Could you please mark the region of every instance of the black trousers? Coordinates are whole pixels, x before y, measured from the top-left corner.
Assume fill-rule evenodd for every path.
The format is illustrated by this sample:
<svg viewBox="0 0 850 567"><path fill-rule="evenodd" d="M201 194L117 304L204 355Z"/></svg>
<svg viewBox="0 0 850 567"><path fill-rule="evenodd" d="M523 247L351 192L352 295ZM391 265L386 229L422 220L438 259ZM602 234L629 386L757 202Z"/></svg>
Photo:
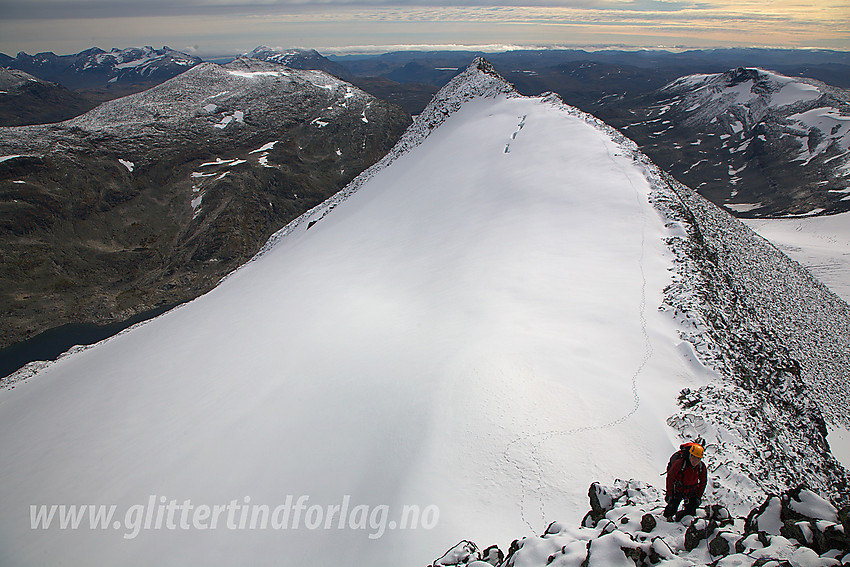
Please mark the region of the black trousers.
<svg viewBox="0 0 850 567"><path fill-rule="evenodd" d="M694 516L701 501L701 497L688 497L681 493L672 495L663 513L665 517L674 516L678 510L680 504L684 499L684 507L681 513L680 518L689 515Z"/></svg>

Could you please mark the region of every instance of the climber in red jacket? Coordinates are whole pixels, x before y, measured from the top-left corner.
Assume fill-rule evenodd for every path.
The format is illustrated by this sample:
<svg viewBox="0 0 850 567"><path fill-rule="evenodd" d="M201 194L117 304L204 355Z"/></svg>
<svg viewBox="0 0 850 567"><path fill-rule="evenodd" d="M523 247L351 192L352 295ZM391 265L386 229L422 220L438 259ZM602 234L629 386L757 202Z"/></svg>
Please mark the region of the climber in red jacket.
<svg viewBox="0 0 850 567"><path fill-rule="evenodd" d="M675 516L676 520L680 520L685 516L695 514L707 486L707 467L702 461L704 450L703 446L697 443L687 443L680 446L680 450L672 456L668 464L666 486L666 494L665 498L667 505L663 513L664 517L669 521ZM677 512L680 504L684 500L683 510Z"/></svg>

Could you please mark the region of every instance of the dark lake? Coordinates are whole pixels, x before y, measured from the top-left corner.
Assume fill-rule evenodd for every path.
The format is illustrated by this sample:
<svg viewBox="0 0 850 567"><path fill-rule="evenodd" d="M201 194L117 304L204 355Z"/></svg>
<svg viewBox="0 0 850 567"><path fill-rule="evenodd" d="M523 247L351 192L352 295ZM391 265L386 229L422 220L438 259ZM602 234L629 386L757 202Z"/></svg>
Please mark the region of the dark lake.
<svg viewBox="0 0 850 567"><path fill-rule="evenodd" d="M84 324L67 324L48 330L25 341L18 343L0 351L0 377L8 376L30 362L40 360L54 360L61 354L76 345L90 345L114 335L131 326L159 315L179 305L179 303L157 308L137 315L127 320L106 325Z"/></svg>

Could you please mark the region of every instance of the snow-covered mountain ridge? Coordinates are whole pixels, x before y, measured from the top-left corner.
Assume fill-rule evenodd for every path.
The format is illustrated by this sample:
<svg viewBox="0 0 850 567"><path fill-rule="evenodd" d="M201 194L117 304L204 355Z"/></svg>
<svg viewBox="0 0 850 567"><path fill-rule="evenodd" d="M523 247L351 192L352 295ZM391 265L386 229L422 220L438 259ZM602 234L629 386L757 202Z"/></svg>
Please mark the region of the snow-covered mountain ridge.
<svg viewBox="0 0 850 567"><path fill-rule="evenodd" d="M828 451L826 413L831 426L850 428L850 389L844 378L850 371L850 307L800 266L745 226L657 168L631 141L604 123L560 101L556 94L541 99L607 133L644 171L653 184L652 202L666 218L688 234L668 238L668 244L677 254L677 276L666 290L664 309L671 311L681 327L680 334L702 362L726 379L710 383L695 391L685 390L679 398L681 410L667 421L685 439L701 436L710 440L711 450L725 459L714 464L713 498L741 514L768 494L787 489L803 481L846 504L850 489L847 473ZM477 60L448 84L417 119L390 153L333 198L301 217L272 237L260 255L298 228L306 229L315 224L377 173L416 146L467 101L479 97L520 96L484 59ZM776 423L776 415L790 415L794 422Z"/></svg>
<svg viewBox="0 0 850 567"><path fill-rule="evenodd" d="M208 564L424 564L461 539L507 542L541 530L553 520L578 523L586 509L586 487L592 480L628 476L655 480L682 437L703 433L712 480L708 502L736 508L785 483L787 468L822 492L842 489L827 483L847 476L825 448L826 423L841 423L847 416L812 394L806 380L830 380L845 369L843 328L831 325L843 312L835 296L817 294L801 268L738 242L739 224L667 178L621 134L552 97L522 98L479 60L419 118L385 163L360 177L338 197L285 228L255 261L245 265L208 294L146 324L37 370L34 376L0 392L1 476L0 547L8 546L17 565L48 557L83 558L92 565L176 563L185 558ZM343 498L396 510L406 503L439 508L439 525L414 531L392 530L373 540L354 529L244 530L146 530L128 541L119 530L30 530L26 515L30 502L113 502L123 509L148 500L154 494L175 501L280 504L286 495L306 495L320 507ZM766 281L778 261L791 291L809 301L746 296L773 283L751 282L753 270ZM695 405L680 391L726 390L729 397ZM738 430L747 414L764 429L766 442ZM819 370L795 358L795 347L821 359ZM780 383L787 387L780 397L760 390ZM787 330L769 330L774 320L789 321ZM747 270L737 268L736 254L746 255Z"/></svg>
<svg viewBox="0 0 850 567"><path fill-rule="evenodd" d="M712 464L716 477L710 491L715 499L736 512L744 512L766 495L793 487L802 481L845 505L850 504L850 476L829 452L827 431L835 427L850 429L850 386L845 379L850 373L850 306L798 264L743 224L658 168L631 141L605 123L564 104L551 94L547 99L610 135L639 164L654 189L649 198L664 217L687 234L670 236L666 241L677 257L672 283L665 290L665 300L660 309L670 311L679 324L679 333L702 363L726 379L707 383L697 391L683 390L679 398L681 410L667 421L685 439L704 437L723 461ZM777 424L777 416L791 416L792 421Z"/></svg>

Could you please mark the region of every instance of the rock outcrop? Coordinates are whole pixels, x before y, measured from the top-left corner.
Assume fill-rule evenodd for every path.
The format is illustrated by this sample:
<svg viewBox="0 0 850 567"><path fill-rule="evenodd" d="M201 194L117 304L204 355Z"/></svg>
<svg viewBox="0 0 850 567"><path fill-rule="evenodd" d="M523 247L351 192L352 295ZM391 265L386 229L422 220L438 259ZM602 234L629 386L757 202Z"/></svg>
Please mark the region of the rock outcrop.
<svg viewBox="0 0 850 567"><path fill-rule="evenodd" d="M696 517L687 516L680 522L667 522L660 513L665 505L661 492L643 482L617 480L612 487L593 482L589 490L591 509L577 529L554 522L539 537L527 537L513 541L506 556L493 545L482 551L473 542L463 541L432 563L431 567L542 567L547 566L570 567L633 567L698 565L752 567L772 565L781 567L850 565L849 508L839 510L828 501L810 490L800 487L769 497L746 517L733 517L724 506L710 504L698 509Z"/></svg>

